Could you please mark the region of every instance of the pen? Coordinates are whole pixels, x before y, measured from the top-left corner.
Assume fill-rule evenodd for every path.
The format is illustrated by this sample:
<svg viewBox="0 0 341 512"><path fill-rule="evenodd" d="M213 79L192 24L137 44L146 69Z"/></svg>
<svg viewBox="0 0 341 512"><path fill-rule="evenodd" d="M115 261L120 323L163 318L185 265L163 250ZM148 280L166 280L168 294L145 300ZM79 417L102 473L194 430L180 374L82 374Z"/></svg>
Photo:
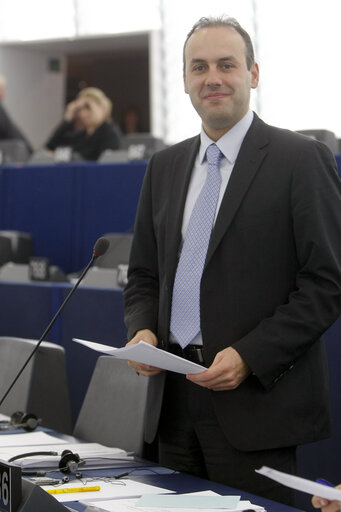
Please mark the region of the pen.
<svg viewBox="0 0 341 512"><path fill-rule="evenodd" d="M316 482L329 487L335 487L332 483L322 478L318 478L317 480L316 478Z"/></svg>
<svg viewBox="0 0 341 512"><path fill-rule="evenodd" d="M100 490L100 486L93 486L89 487L79 487L61 488L49 489L45 491L49 493L52 494L72 493L74 492L83 492L98 491Z"/></svg>

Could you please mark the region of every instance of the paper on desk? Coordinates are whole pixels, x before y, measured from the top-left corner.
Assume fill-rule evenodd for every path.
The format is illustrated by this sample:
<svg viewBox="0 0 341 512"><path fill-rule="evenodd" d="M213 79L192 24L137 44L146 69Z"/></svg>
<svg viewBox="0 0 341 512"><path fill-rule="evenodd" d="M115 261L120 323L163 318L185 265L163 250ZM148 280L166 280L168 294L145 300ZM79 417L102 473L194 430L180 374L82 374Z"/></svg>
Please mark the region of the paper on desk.
<svg viewBox="0 0 341 512"><path fill-rule="evenodd" d="M254 470L258 473L261 474L286 486L309 494L314 495L331 500L337 500L341 501L341 490L331 487L299 477L281 472L273 469L266 466L262 466L259 470Z"/></svg>
<svg viewBox="0 0 341 512"><path fill-rule="evenodd" d="M97 343L76 338L73 338L74 341L94 350L105 353L117 358L135 361L150 365L167 370L184 374L199 373L207 369L207 368L155 347L143 341L136 344L127 346L122 348L117 348Z"/></svg>
<svg viewBox="0 0 341 512"><path fill-rule="evenodd" d="M147 507L187 509L235 509L240 500L240 496L230 495L225 496L217 495L212 496L208 495L203 495L178 494L174 495L159 495L155 496L145 495L140 498L136 504L139 507Z"/></svg>
<svg viewBox="0 0 341 512"><path fill-rule="evenodd" d="M98 500L109 499L116 500L116 498L128 498L141 496L141 495L146 493L151 494L172 493L173 491L128 479L122 480L117 480L91 479L91 482L85 483L85 486L99 486L101 490L97 491L64 493L51 495L60 502L79 501L87 503L89 501L96 503ZM66 484L62 484L62 488L81 487L79 480L77 480ZM49 485L41 487L45 490L54 489L59 487Z"/></svg>
<svg viewBox="0 0 341 512"><path fill-rule="evenodd" d="M62 451L66 449L78 454L81 459L85 461L84 467L89 468L112 467L119 465L120 467L124 465L124 461L129 461L131 465L132 457L128 456L126 451L118 448L112 448L101 445L97 443L66 443L62 445L39 445L39 451L53 451L58 453L58 455L30 456L20 459L14 461L13 464L20 466L25 469L30 468L47 468L52 469L58 467ZM0 459L8 460L12 457L23 453L22 447L2 447L0 450ZM37 446L32 446L32 452L37 450ZM29 452L26 448L25 452Z"/></svg>
<svg viewBox="0 0 341 512"><path fill-rule="evenodd" d="M48 434L42 431L37 431L35 432L29 432L0 435L0 451L2 447L9 447L13 446L18 447L42 445L51 444L51 445L64 444L67 442L61 438L56 437Z"/></svg>
<svg viewBox="0 0 341 512"><path fill-rule="evenodd" d="M120 500L102 500L94 502L89 500L86 504L98 507L102 510L105 510L109 512L174 512L171 508L159 507L156 508L152 507L139 507L137 504L141 499L126 499ZM234 512L252 509L253 510L259 512L264 512L263 507L251 504L251 501L240 500L234 509L229 509L229 512ZM200 497L220 496L212 491L202 491L183 495L188 497L193 496ZM196 512L197 509L191 508L185 508L185 512ZM211 512L211 509L201 509L200 512ZM141 498L144 498L150 495L145 495ZM180 496L178 495L170 495L173 496Z"/></svg>

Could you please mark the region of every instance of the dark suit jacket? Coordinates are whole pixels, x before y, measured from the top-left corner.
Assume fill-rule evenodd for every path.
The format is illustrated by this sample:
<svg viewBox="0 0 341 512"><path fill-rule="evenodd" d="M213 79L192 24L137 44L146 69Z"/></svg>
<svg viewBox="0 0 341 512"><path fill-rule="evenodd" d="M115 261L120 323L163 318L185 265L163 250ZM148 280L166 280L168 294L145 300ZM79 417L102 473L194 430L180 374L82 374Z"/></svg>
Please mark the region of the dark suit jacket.
<svg viewBox="0 0 341 512"><path fill-rule="evenodd" d="M256 116L244 140L221 205L211 239L201 283L201 322L205 360L209 366L218 351L232 345L252 369L252 373L236 390L212 392L212 398L220 424L232 445L241 450L254 450L296 445L327 437L330 433L328 381L325 351L321 335L341 313L341 188L333 156L325 145L293 132L268 126ZM129 280L125 293L125 312L129 338L141 328L149 328L157 334L160 345L166 347L168 342L172 289L181 238L182 215L190 176L199 144L199 137L194 137L154 155L147 170L139 204L129 271ZM147 417L146 440L151 442L157 427L164 374L150 378L150 402Z"/></svg>
<svg viewBox="0 0 341 512"><path fill-rule="evenodd" d="M7 139L16 140L22 140L25 144L27 148L30 153L32 152L32 148L28 140L10 118L2 104L0 102L0 140L9 140Z"/></svg>

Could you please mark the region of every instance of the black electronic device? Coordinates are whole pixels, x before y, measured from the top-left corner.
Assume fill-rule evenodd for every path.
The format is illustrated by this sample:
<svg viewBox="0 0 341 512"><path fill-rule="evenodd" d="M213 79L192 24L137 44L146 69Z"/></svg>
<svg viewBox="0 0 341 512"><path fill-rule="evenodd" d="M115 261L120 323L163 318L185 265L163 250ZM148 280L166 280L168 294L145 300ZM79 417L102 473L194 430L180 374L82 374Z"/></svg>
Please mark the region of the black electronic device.
<svg viewBox="0 0 341 512"><path fill-rule="evenodd" d="M11 390L28 364L38 349L45 337L48 333L52 327L67 303L77 288L83 278L95 260L97 258L104 254L108 248L109 242L106 238L102 237L96 241L93 249L93 253L91 259L87 265L82 272L80 276L75 284L65 299L37 342L37 344L28 358L17 374L13 381L3 396L0 401L0 407L4 401Z"/></svg>
<svg viewBox="0 0 341 512"><path fill-rule="evenodd" d="M41 419L36 416L35 414L26 412L16 411L11 416L9 420L0 421L0 431L3 430L22 428L29 432L33 431L41 423Z"/></svg>
<svg viewBox="0 0 341 512"><path fill-rule="evenodd" d="M74 453L70 450L66 449L61 452L61 457L58 463L58 467L51 469L46 470L30 471L22 471L22 476L36 476L43 477L48 473L55 472L59 471L65 474L77 473L79 466L85 464L85 461L76 453ZM36 450L38 451L27 452L16 455L12 457L7 461L10 463L27 457L44 456L56 456L59 454L54 451L40 451Z"/></svg>

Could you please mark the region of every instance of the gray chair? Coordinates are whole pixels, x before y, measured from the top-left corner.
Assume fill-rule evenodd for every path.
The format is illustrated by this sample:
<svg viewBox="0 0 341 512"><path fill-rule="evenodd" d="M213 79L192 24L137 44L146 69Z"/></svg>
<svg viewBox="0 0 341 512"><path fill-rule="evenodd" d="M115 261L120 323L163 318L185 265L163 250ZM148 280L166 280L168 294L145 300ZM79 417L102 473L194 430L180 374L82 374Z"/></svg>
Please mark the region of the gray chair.
<svg viewBox="0 0 341 512"><path fill-rule="evenodd" d="M15 263L9 261L6 263L4 263L0 269L0 282L4 281L7 282L32 282L29 269L29 264ZM49 277L46 282L68 282L68 279L65 273L57 266L51 265L49 269Z"/></svg>
<svg viewBox="0 0 341 512"><path fill-rule="evenodd" d="M109 246L105 254L97 259L92 267L82 281L80 286L111 288L122 288L125 284L125 280L122 274L126 274L125 267L128 265L133 236L133 233L107 233L102 236L109 240ZM81 272L76 272L68 275L70 282L75 283ZM1 279L1 270L0 272L0 281Z"/></svg>
<svg viewBox="0 0 341 512"><path fill-rule="evenodd" d="M98 161L101 162L115 162L113 163L122 162L127 162L129 161L128 154L128 150L122 149L114 150L108 149L103 152L102 152Z"/></svg>
<svg viewBox="0 0 341 512"><path fill-rule="evenodd" d="M143 448L143 435L146 400L149 378L142 376L138 376L125 360L120 360L110 356L100 356L98 360L74 429L74 436L89 442L97 442L107 446L118 447L134 453L138 456L142 456Z"/></svg>
<svg viewBox="0 0 341 512"><path fill-rule="evenodd" d="M0 409L1 413L11 416L16 411L31 413L42 419L42 426L61 432L70 434L72 429L70 405L66 371L65 352L63 347L49 342L42 342L39 348L4 401ZM37 344L37 340L12 337L0 337L0 398L2 398L23 365L30 355Z"/></svg>
<svg viewBox="0 0 341 512"><path fill-rule="evenodd" d="M149 133L136 133L122 136L121 145L121 149L127 150L129 160L146 160L150 158L157 151L163 150L166 146L162 139L155 137Z"/></svg>
<svg viewBox="0 0 341 512"><path fill-rule="evenodd" d="M97 259L94 265L101 268L117 268L119 264L127 264L129 261L129 257L132 243L133 235L132 233L107 233L102 236L109 240L110 245L105 254Z"/></svg>
<svg viewBox="0 0 341 512"><path fill-rule="evenodd" d="M309 129L305 130L298 130L298 133L308 136L314 139L322 142L328 146L330 150L334 153L338 153L338 141L334 133L328 130L322 129Z"/></svg>
<svg viewBox="0 0 341 512"><path fill-rule="evenodd" d="M0 235L0 266L3 265L11 260L12 253L11 246L11 241L6 237Z"/></svg>
<svg viewBox="0 0 341 512"><path fill-rule="evenodd" d="M11 253L11 259L6 261L11 261L15 263L28 263L31 256L33 256L33 242L31 234L24 232L12 230L0 230L0 237L6 238L10 241Z"/></svg>
<svg viewBox="0 0 341 512"><path fill-rule="evenodd" d="M17 139L6 139L4 140L0 140L0 158L2 164L23 163L27 162L29 158L30 152L26 144L23 140Z"/></svg>

